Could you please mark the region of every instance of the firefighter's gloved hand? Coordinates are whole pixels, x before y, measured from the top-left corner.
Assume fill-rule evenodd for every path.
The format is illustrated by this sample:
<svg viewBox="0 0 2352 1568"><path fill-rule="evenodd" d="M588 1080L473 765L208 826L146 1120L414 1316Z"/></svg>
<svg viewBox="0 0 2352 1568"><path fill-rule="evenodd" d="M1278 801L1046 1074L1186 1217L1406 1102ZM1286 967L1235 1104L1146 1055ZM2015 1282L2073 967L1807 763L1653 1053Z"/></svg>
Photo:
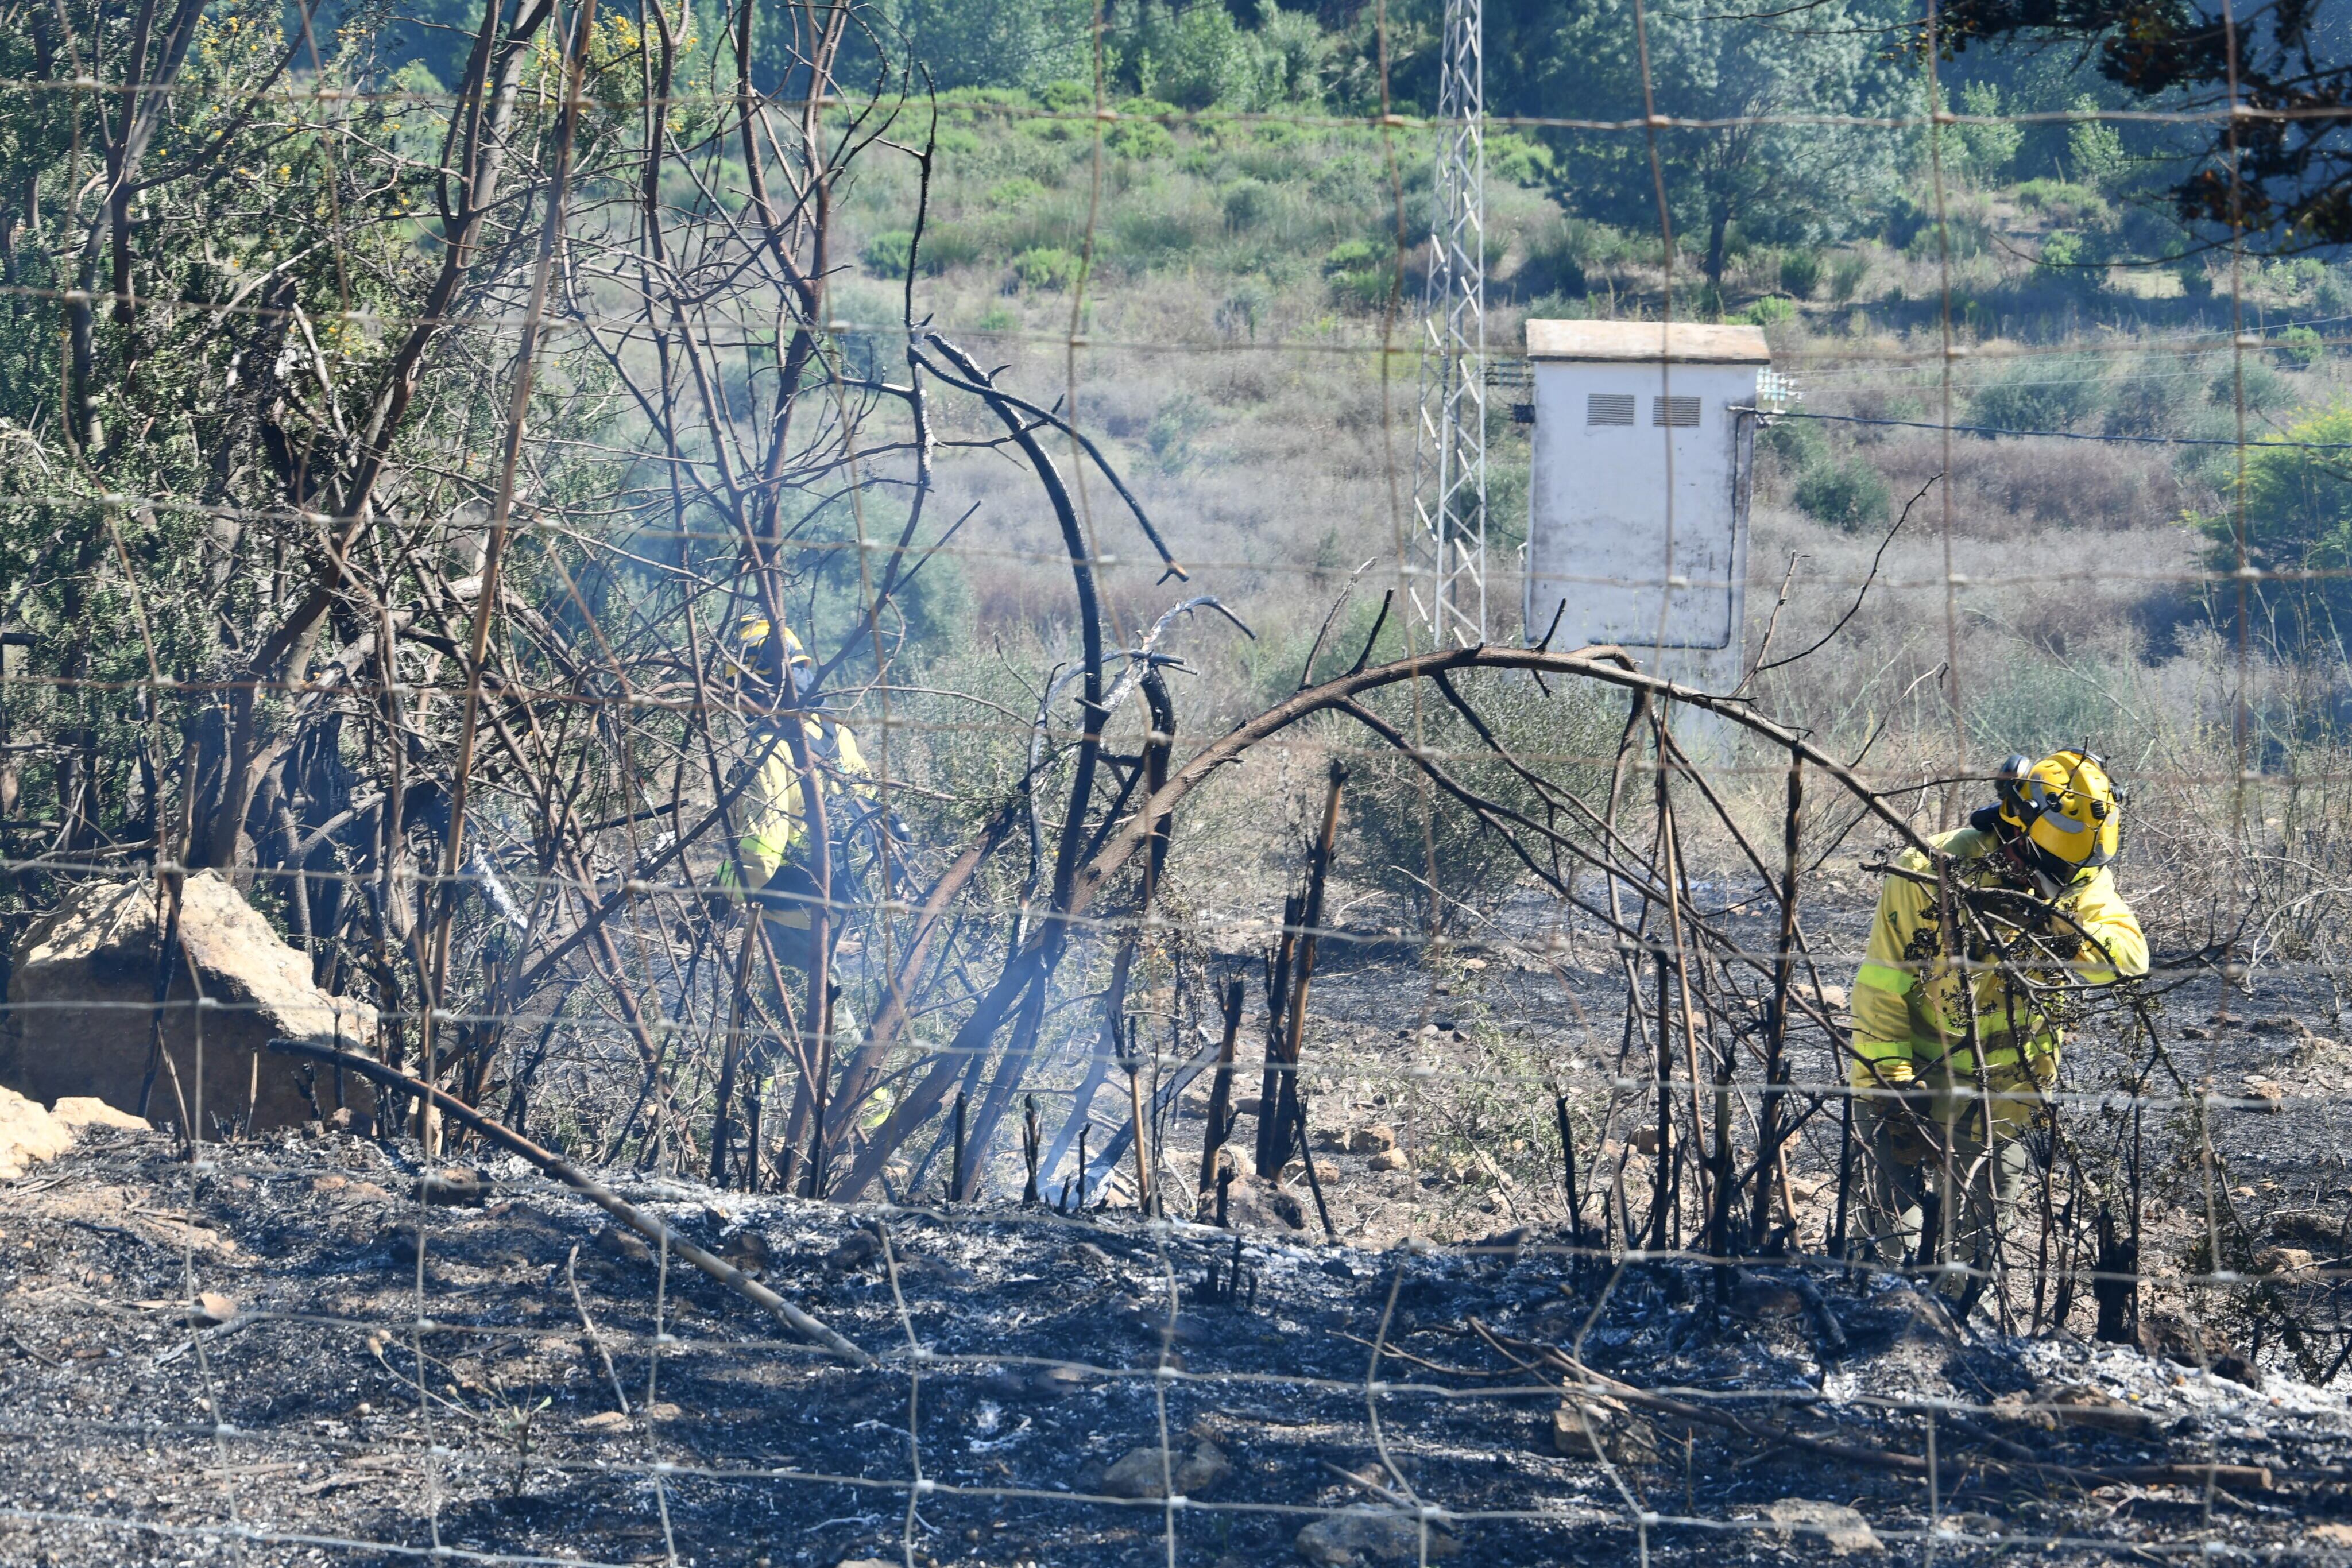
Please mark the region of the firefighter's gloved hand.
<svg viewBox="0 0 2352 1568"><path fill-rule="evenodd" d="M1907 1088L1916 1082L1916 1076L1913 1064L1908 1058L1891 1058L1874 1060L1857 1058L1852 1064L1849 1074L1850 1086L1857 1090L1891 1089Z"/></svg>
<svg viewBox="0 0 2352 1568"><path fill-rule="evenodd" d="M887 812L884 823L892 841L901 845L912 842L911 831L903 819L894 808Z"/></svg>

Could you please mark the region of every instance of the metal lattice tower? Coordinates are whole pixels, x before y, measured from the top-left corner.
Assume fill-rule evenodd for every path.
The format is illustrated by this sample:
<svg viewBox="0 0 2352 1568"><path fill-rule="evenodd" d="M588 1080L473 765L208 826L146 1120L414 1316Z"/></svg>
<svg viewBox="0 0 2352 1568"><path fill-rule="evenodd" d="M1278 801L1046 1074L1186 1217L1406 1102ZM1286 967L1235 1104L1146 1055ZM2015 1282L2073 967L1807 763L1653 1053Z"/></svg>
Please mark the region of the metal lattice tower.
<svg viewBox="0 0 2352 1568"><path fill-rule="evenodd" d="M1482 643L1486 635L1486 403L1483 93L1483 0L1446 0L1437 121L1441 139L1434 173L1434 201L1424 301L1415 469L1415 522L1410 589L1415 610L1438 648Z"/></svg>

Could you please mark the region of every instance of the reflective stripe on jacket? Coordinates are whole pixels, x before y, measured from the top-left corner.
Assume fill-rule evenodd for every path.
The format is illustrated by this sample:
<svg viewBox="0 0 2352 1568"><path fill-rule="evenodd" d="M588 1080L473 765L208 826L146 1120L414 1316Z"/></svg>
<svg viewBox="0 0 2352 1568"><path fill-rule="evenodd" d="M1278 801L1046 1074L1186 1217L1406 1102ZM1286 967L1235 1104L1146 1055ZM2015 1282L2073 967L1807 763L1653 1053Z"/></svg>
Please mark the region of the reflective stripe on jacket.
<svg viewBox="0 0 2352 1568"><path fill-rule="evenodd" d="M1966 1019L1961 1001L1963 977L1946 961L1934 883L1889 874L1882 887L1866 949L1853 993L1853 1082L1858 1086L1908 1080L1940 1063L1951 1074L1973 1074L1977 1067L1966 1048ZM2057 1031L2000 970L1989 967L1975 972L1971 990L1987 1071L2021 1067L2044 1082L2054 1073L2061 1041ZM2062 934L2078 926L2113 958L2112 967L2086 944L2081 957L2062 967L2079 983L2099 983L2147 972L2147 945L2136 916L2117 894L2110 870L2100 869L2088 883L2056 901ZM1998 843L1991 831L1969 827L1936 836L1930 841L1953 857L1959 883L1979 889L2007 885L1996 861ZM1899 868L1933 879L1929 858L1915 849L1897 858Z"/></svg>

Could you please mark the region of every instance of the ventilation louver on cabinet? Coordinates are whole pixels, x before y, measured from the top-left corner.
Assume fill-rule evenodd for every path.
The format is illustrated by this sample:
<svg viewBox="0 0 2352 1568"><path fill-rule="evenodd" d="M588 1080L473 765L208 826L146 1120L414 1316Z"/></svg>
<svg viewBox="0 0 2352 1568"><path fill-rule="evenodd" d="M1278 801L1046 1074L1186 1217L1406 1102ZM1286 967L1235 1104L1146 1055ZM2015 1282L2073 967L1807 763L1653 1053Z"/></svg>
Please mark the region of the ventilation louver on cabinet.
<svg viewBox="0 0 2352 1568"><path fill-rule="evenodd" d="M1675 427L1696 427L1700 424L1701 399L1697 397L1667 396L1652 399L1653 426Z"/></svg>
<svg viewBox="0 0 2352 1568"><path fill-rule="evenodd" d="M1631 426L1634 423L1635 398L1633 394L1593 393L1588 395L1588 426Z"/></svg>

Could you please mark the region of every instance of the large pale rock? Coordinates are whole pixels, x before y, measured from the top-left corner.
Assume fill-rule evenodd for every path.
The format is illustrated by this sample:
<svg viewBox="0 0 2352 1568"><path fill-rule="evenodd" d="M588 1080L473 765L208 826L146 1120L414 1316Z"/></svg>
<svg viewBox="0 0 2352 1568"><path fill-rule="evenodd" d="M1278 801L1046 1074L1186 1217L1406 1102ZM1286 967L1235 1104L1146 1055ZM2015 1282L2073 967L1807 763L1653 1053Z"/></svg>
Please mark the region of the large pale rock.
<svg viewBox="0 0 2352 1568"><path fill-rule="evenodd" d="M137 1117L120 1113L94 1099L62 1098L50 1111L5 1087L0 1087L0 1181L21 1177L34 1163L58 1157L69 1149L81 1127L94 1125L147 1131L148 1124Z"/></svg>
<svg viewBox="0 0 2352 1568"><path fill-rule="evenodd" d="M121 1130L144 1132L153 1130L142 1118L117 1109L94 1096L62 1097L50 1109L51 1118L69 1131L78 1133L83 1127L92 1125Z"/></svg>
<svg viewBox="0 0 2352 1568"><path fill-rule="evenodd" d="M0 1180L18 1178L34 1163L54 1158L71 1145L74 1129L58 1122L40 1104L0 1086Z"/></svg>
<svg viewBox="0 0 2352 1568"><path fill-rule="evenodd" d="M142 1113L155 1124L183 1123L183 1096L194 1114L199 1040L202 1048L201 1115L208 1136L225 1121L257 1130L296 1124L348 1105L355 1122L372 1121L375 1098L366 1082L266 1052L268 1040L291 1037L363 1051L373 1044L377 1022L373 1008L328 994L310 982L309 959L279 940L265 920L216 872L205 871L185 879L180 932L184 956L174 967L163 1015L163 1038L171 1070L157 1061L148 1091L154 1028L154 985L162 938L152 883L95 883L82 886L27 931L15 950L5 1023L0 1023L0 1082L42 1102L89 1096L131 1116Z"/></svg>

